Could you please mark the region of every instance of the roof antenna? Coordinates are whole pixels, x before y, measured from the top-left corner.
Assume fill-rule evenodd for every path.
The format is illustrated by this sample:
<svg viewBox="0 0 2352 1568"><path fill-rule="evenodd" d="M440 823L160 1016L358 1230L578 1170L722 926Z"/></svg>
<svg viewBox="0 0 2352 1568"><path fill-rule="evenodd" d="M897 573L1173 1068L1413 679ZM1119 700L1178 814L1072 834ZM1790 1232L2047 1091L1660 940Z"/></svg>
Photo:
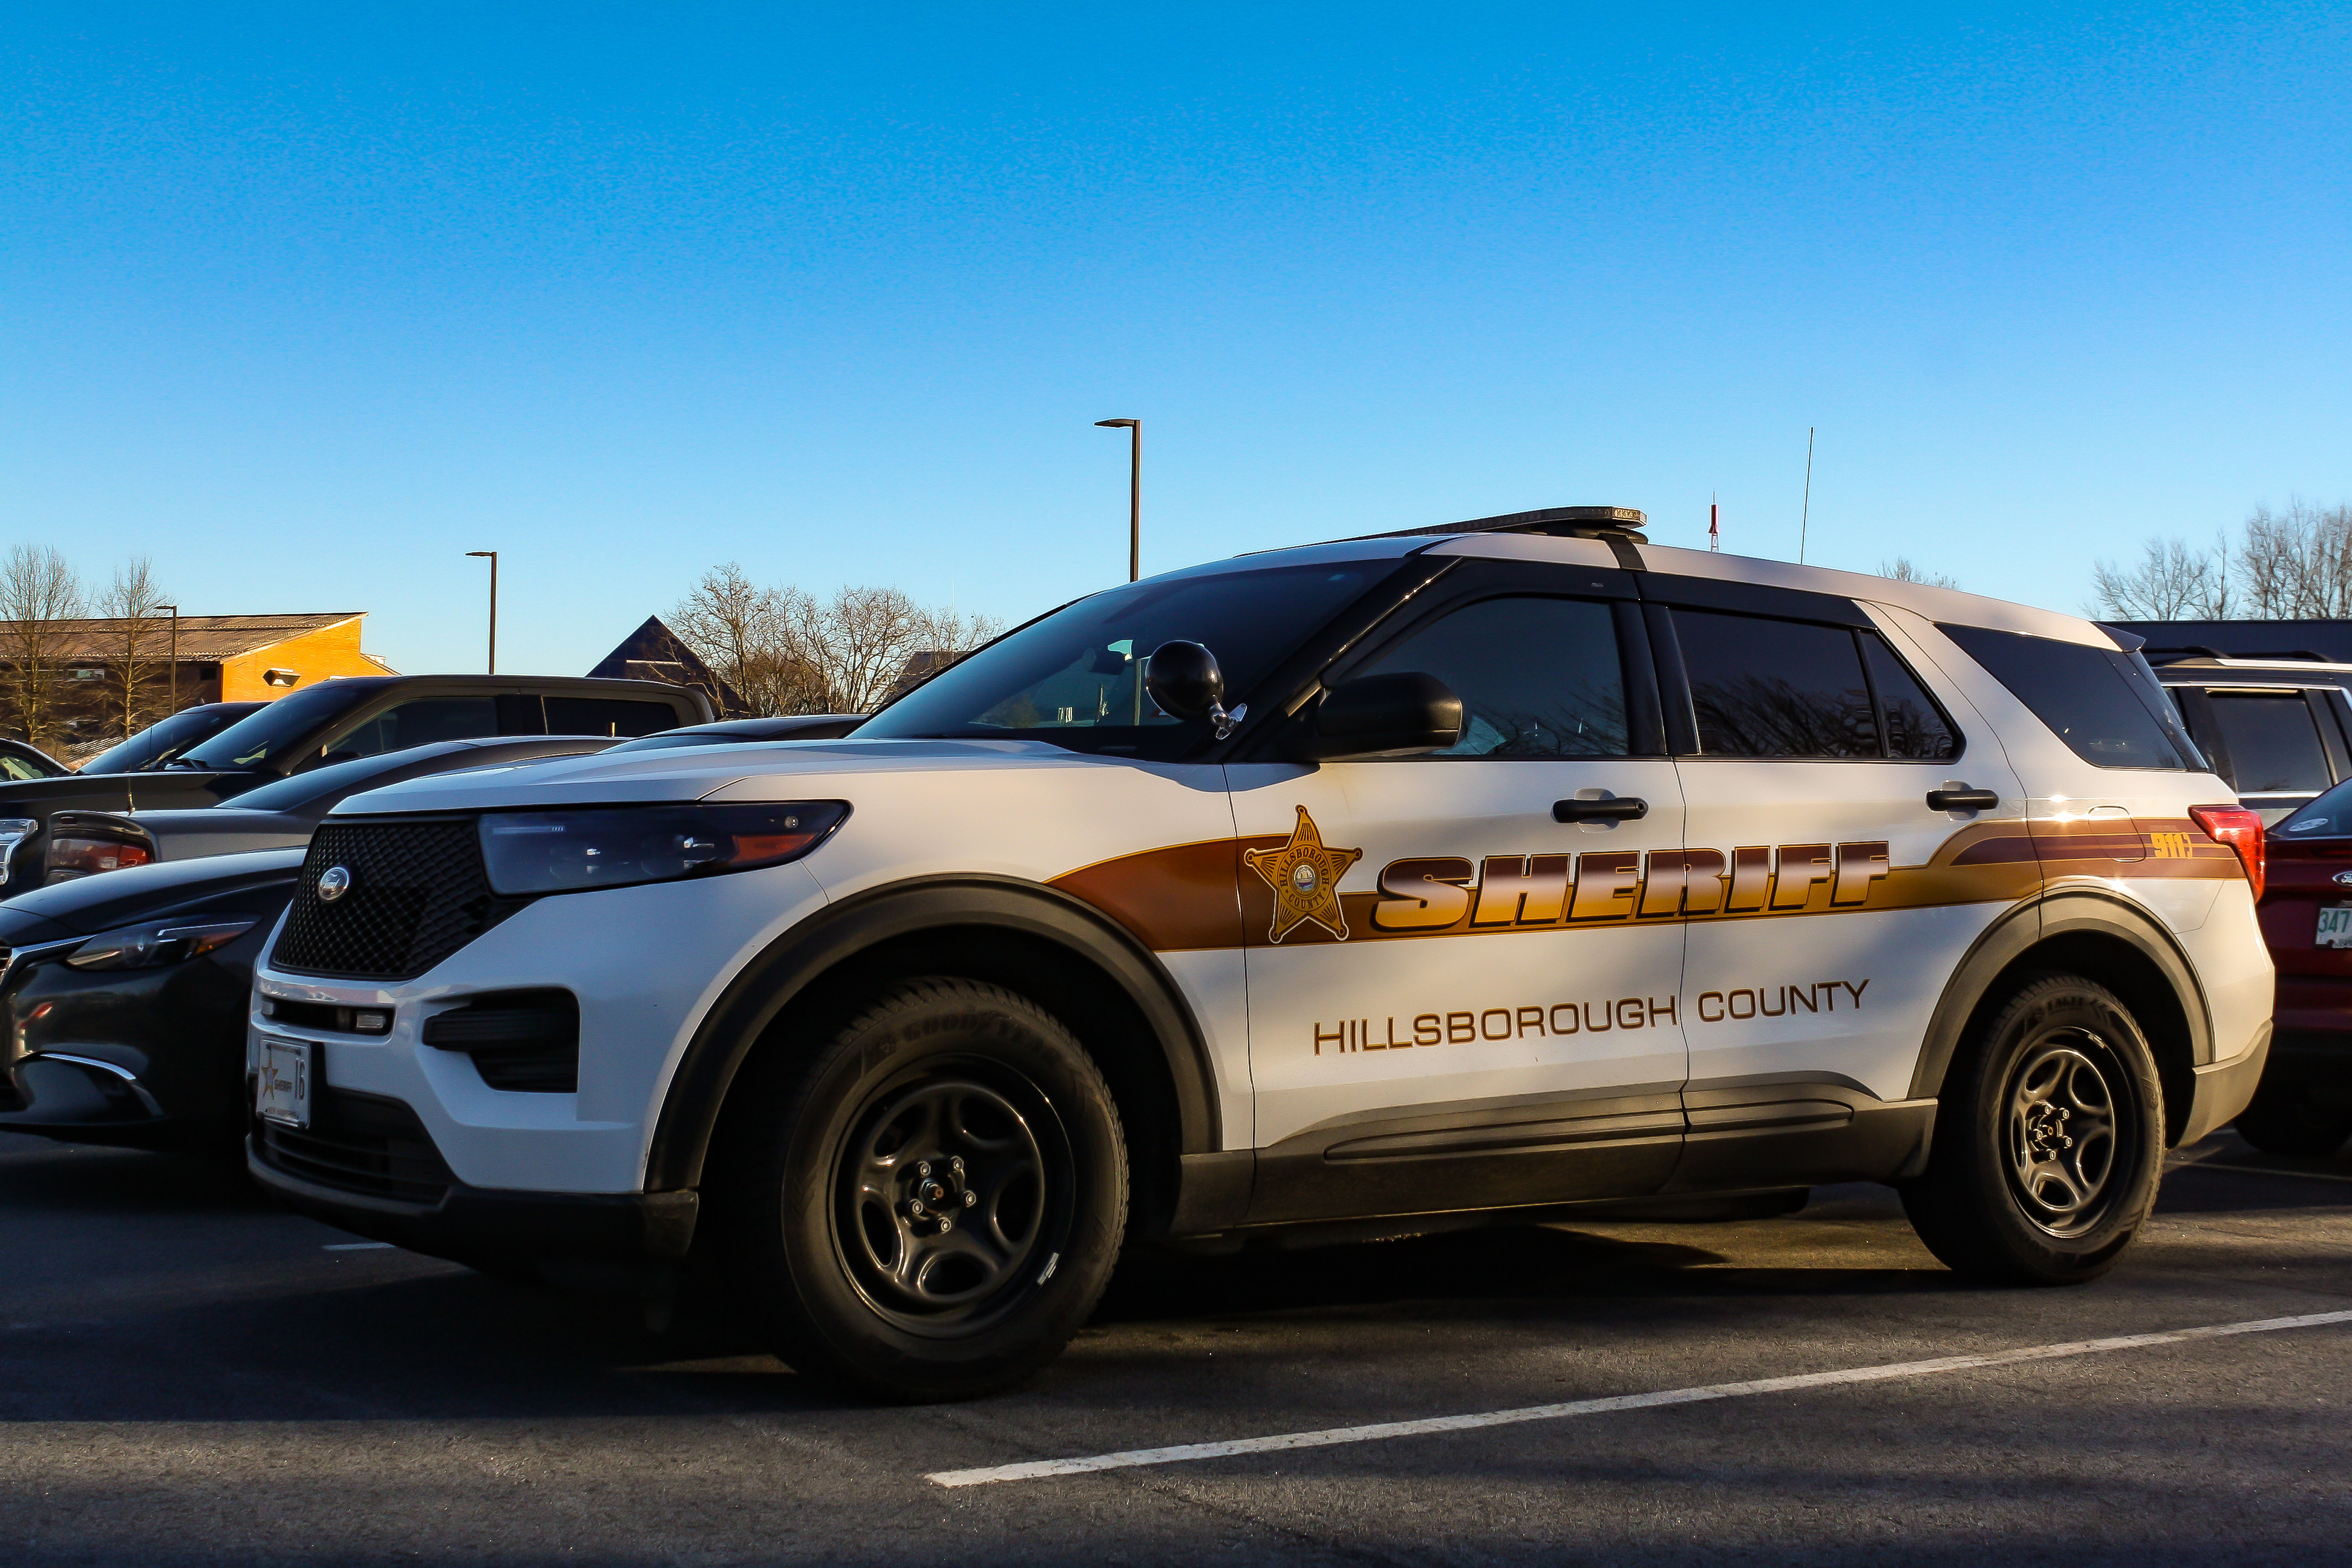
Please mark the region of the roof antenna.
<svg viewBox="0 0 2352 1568"><path fill-rule="evenodd" d="M1710 503L1709 541L1710 552L1720 552L1719 521L1719 508L1715 498L1715 492L1711 492Z"/></svg>
<svg viewBox="0 0 2352 1568"><path fill-rule="evenodd" d="M1804 489L1803 510L1801 521L1801 534L1800 564L1803 563L1805 557L1807 534L1809 530L1810 495L1811 474L1813 464L1814 427L1808 427L1808 453Z"/></svg>

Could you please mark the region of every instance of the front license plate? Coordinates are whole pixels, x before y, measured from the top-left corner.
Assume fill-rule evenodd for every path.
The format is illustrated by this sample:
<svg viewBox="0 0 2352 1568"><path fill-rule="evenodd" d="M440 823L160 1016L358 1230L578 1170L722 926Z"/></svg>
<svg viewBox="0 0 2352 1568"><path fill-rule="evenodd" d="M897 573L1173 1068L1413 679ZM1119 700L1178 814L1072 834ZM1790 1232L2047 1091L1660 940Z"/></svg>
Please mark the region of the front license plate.
<svg viewBox="0 0 2352 1568"><path fill-rule="evenodd" d="M261 1049L256 1091L256 1111L261 1118L301 1130L310 1126L314 1046L310 1043L264 1037L260 1041Z"/></svg>
<svg viewBox="0 0 2352 1568"><path fill-rule="evenodd" d="M2315 942L2317 947L2352 948L2352 905L2322 907L2318 911Z"/></svg>

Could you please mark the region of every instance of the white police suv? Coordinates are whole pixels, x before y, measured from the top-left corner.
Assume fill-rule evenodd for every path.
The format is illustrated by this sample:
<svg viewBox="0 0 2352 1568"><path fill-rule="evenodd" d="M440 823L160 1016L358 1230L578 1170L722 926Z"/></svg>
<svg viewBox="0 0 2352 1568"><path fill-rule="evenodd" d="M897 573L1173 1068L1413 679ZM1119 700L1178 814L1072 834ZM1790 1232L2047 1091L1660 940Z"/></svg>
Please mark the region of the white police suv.
<svg viewBox="0 0 2352 1568"><path fill-rule="evenodd" d="M2150 1211L2163 1149L2225 1122L2249 1100L2268 1048L2273 973L2253 913L2263 871L2262 826L2208 770L2144 663L2087 621L1913 584L1648 545L1632 510L1574 507L1249 556L1100 592L1022 626L900 698L845 739L648 752L420 780L348 799L316 834L299 891L257 973L250 1036L254 1173L290 1202L350 1229L493 1268L651 1289L691 1261L721 1276L795 1367L901 1397L959 1397L999 1386L1046 1363L1089 1314L1125 1241L1268 1236L1282 1227L1541 1217L1597 1201L1890 1182L1938 1258L1988 1280L2064 1283L2111 1267Z"/></svg>

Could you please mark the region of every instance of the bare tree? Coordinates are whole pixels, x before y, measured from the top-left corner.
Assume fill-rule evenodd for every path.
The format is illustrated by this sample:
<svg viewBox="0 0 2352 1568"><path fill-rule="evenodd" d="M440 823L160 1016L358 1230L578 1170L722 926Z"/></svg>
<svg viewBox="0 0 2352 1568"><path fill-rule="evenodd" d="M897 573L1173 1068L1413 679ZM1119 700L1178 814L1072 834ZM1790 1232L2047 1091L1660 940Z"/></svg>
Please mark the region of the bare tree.
<svg viewBox="0 0 2352 1568"><path fill-rule="evenodd" d="M2226 538L2218 538L2212 552L2193 548L2179 538L2146 540L2139 562L2126 566L2102 559L2095 563L2093 614L2121 620L2213 620L2230 618L2233 606L2231 576L2231 551Z"/></svg>
<svg viewBox="0 0 2352 1568"><path fill-rule="evenodd" d="M1906 556L1898 555L1890 562L1881 562L1877 574L1889 579L1957 590L1961 586L1957 579L1946 574L1930 572L1916 565Z"/></svg>
<svg viewBox="0 0 2352 1568"><path fill-rule="evenodd" d="M79 577L56 547L19 543L0 561L0 687L12 705L14 723L24 738L37 745L55 745L63 721L62 661L72 628L67 624L82 616L85 599Z"/></svg>
<svg viewBox="0 0 2352 1568"><path fill-rule="evenodd" d="M678 636L762 714L833 711L865 712L880 705L919 654L928 673L996 636L1002 624L990 617L922 607L900 589L845 586L823 601L794 586L761 587L732 563L709 572L670 618Z"/></svg>
<svg viewBox="0 0 2352 1568"><path fill-rule="evenodd" d="M2258 505L2245 520L2236 543L2219 534L2211 550L2191 548L2177 538L2147 540L2139 562L2124 567L2102 560L2095 565L2093 613L2117 618L2154 620L2326 619L2352 617L2352 504L2324 508L2294 497L2282 511Z"/></svg>
<svg viewBox="0 0 2352 1568"><path fill-rule="evenodd" d="M845 587L821 605L812 601L802 623L803 644L825 679L832 710L864 713L878 706L915 653L921 650L930 617L908 595L896 588Z"/></svg>
<svg viewBox="0 0 2352 1568"><path fill-rule="evenodd" d="M151 559L141 555L116 568L112 580L98 599L98 614L111 624L101 629L116 668L118 717L124 739L145 726L152 715L146 688L158 662L152 651L163 629L151 618L165 599L155 580Z"/></svg>
<svg viewBox="0 0 2352 1568"><path fill-rule="evenodd" d="M737 563L709 570L669 618L673 631L733 688L756 715L824 710L824 682L808 658L801 642L801 626L807 617L807 595L794 589L764 588L751 582Z"/></svg>
<svg viewBox="0 0 2352 1568"><path fill-rule="evenodd" d="M2294 497L2282 513L2259 505L2246 521L2238 552L2245 605L2240 614L2258 619L2340 618L2352 615L2352 505L2323 509Z"/></svg>

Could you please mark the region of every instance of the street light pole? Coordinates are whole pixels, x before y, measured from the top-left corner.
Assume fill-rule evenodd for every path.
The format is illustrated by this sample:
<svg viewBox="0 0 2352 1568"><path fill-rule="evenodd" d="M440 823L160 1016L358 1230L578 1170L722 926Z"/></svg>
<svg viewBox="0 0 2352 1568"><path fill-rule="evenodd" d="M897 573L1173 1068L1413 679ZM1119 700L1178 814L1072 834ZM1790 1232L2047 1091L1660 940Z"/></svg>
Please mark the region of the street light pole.
<svg viewBox="0 0 2352 1568"><path fill-rule="evenodd" d="M478 551L466 552L469 558L488 558L490 563L488 673L495 675L496 670L496 635L498 595L498 551Z"/></svg>
<svg viewBox="0 0 2352 1568"><path fill-rule="evenodd" d="M149 611L169 610L171 616L171 626L169 650L169 661L171 686L171 713L178 712L177 687L178 662L177 650L177 625L179 607L175 605L155 605ZM126 712L129 705L126 693Z"/></svg>
<svg viewBox="0 0 2352 1568"><path fill-rule="evenodd" d="M1139 580L1140 528L1139 523L1140 501L1139 477L1140 449L1140 420L1132 418L1116 418L1095 422L1098 426L1129 428L1131 438L1130 478L1130 582Z"/></svg>

